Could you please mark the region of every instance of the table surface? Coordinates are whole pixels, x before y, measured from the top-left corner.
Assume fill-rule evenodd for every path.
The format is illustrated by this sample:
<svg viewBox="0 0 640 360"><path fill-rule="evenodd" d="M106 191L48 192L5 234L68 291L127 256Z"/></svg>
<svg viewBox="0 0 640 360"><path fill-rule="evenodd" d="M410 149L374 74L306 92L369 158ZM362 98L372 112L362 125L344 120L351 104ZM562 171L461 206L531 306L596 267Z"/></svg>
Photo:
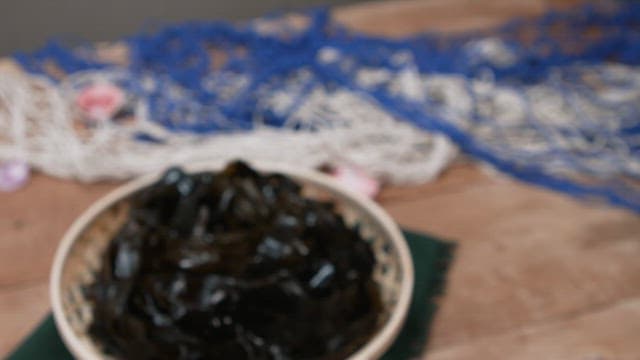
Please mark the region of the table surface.
<svg viewBox="0 0 640 360"><path fill-rule="evenodd" d="M433 360L460 359L640 359L640 217L605 205L589 204L484 171L478 165L460 164L450 168L439 180L420 186L385 189L378 200L401 225L456 241L459 245L448 279L448 285L433 326L426 355ZM54 251L63 232L89 204L113 188L116 184L81 184L36 174L27 188L14 193L0 193L0 355L8 352L49 312L48 275ZM523 0L519 1L428 0L369 3L336 9L338 19L357 29L377 34L396 36L424 30L459 31L496 25L513 16L538 15L550 6L563 6L574 1Z"/></svg>

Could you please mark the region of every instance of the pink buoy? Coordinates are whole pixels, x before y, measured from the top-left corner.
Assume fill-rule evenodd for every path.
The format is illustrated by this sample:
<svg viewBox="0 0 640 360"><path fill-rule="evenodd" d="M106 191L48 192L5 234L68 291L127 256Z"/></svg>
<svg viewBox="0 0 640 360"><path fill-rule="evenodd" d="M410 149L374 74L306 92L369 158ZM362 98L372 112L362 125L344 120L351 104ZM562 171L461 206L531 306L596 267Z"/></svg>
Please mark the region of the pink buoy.
<svg viewBox="0 0 640 360"><path fill-rule="evenodd" d="M24 186L27 182L30 176L30 170L28 164L23 161L14 160L0 163L0 191L9 192L17 190Z"/></svg>
<svg viewBox="0 0 640 360"><path fill-rule="evenodd" d="M334 178L343 185L351 190L366 196L373 199L380 191L380 183L375 179L362 170L354 167L339 166L329 171Z"/></svg>
<svg viewBox="0 0 640 360"><path fill-rule="evenodd" d="M96 83L81 90L76 99L76 104L89 120L102 120L111 118L124 106L126 99L125 93L118 87L109 83Z"/></svg>

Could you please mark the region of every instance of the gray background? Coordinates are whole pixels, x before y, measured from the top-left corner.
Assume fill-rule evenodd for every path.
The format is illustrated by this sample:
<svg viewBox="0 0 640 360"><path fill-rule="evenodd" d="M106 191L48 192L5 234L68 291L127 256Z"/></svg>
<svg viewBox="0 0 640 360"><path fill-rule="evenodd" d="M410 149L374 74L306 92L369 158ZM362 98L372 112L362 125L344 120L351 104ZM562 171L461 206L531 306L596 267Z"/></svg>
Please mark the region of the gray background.
<svg viewBox="0 0 640 360"><path fill-rule="evenodd" d="M7 55L19 50L32 50L44 44L48 38L59 37L66 39L97 41L104 40L113 40L140 30L147 22L173 22L194 19L244 19L260 15L278 9L292 9L320 5L340 5L363 0L185 0L10 0L0 0L0 56Z"/></svg>

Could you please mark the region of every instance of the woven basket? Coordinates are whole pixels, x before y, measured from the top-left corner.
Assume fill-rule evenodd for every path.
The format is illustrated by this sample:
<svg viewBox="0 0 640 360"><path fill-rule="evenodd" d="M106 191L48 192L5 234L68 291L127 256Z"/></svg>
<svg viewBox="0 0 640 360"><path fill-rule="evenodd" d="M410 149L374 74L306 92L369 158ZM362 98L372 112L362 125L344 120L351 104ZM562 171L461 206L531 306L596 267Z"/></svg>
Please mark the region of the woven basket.
<svg viewBox="0 0 640 360"><path fill-rule="evenodd" d="M129 195L156 181L160 175L154 174L140 178L120 187L95 203L76 220L64 236L56 254L52 270L50 293L55 321L62 338L75 357L81 359L108 359L86 332L92 315L91 306L83 295L82 286L92 281L92 275L101 264L101 255L111 238L127 218L129 206ZM262 172L279 172L294 179L303 186L303 192L309 197L326 200L332 200L349 225L359 224L363 237L371 242L376 258L373 276L380 289L384 310L379 321L379 328L372 338L352 355L350 359L374 359L380 357L392 343L400 330L408 311L413 285L413 266L407 245L398 227L382 209L370 200L345 189L327 176L317 172L296 170L275 166L262 166L250 165ZM201 164L182 166L187 172L220 170L220 167Z"/></svg>

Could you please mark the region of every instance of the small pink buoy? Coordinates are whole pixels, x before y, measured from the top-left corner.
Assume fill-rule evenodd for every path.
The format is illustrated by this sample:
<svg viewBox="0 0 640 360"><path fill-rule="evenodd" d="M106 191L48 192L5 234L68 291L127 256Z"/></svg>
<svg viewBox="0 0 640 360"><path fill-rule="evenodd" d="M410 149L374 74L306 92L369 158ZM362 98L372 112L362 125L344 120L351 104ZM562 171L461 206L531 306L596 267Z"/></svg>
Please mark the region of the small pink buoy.
<svg viewBox="0 0 640 360"><path fill-rule="evenodd" d="M339 182L351 190L366 196L373 199L380 191L380 183L375 179L362 170L354 167L338 166L330 171L331 175Z"/></svg>
<svg viewBox="0 0 640 360"><path fill-rule="evenodd" d="M76 104L88 118L95 121L112 118L116 114L118 110L124 106L126 98L125 93L118 87L109 83L96 83L81 90L76 99Z"/></svg>
<svg viewBox="0 0 640 360"><path fill-rule="evenodd" d="M0 163L0 191L9 192L17 190L24 186L27 182L30 176L30 170L28 164L23 161L14 160Z"/></svg>

